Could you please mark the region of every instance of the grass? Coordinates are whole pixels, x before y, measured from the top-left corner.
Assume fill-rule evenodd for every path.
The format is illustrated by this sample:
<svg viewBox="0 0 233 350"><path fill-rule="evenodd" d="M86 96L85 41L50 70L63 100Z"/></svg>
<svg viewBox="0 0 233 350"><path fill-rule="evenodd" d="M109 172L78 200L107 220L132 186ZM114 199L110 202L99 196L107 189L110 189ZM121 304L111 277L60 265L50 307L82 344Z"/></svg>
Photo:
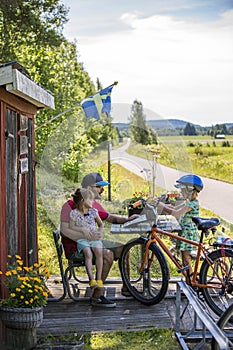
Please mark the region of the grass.
<svg viewBox="0 0 233 350"><path fill-rule="evenodd" d="M159 155L158 162L164 165L176 168L180 170L198 174L207 177L231 183L233 183L233 138L232 136L224 140L214 140L207 136L203 137L199 136L188 137L175 136L173 137L163 137L159 138L159 146L151 149L154 151L159 148ZM127 151L131 154L144 158L150 157L152 160L152 153L145 151L149 149L139 144L131 143L131 144ZM228 146L222 146L228 141Z"/></svg>
<svg viewBox="0 0 233 350"><path fill-rule="evenodd" d="M39 342L41 344L68 344L73 341L77 341L81 338L84 342L85 346L85 350L132 350L130 349L139 350L148 350L152 349L163 350L176 350L181 349L176 338L173 330L167 329L156 329L154 328L150 330L146 330L130 332L120 330L115 332L99 332L99 333L79 335L75 333L74 335L58 337L46 336L48 337L40 337Z"/></svg>

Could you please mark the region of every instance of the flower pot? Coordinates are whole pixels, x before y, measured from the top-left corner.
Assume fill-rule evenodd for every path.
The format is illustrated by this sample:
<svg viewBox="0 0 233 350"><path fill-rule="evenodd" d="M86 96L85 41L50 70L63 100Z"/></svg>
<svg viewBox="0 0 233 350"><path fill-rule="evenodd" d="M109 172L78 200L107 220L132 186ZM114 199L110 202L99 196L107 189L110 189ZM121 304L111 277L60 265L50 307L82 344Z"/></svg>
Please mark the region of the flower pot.
<svg viewBox="0 0 233 350"><path fill-rule="evenodd" d="M43 307L29 308L18 308L0 307L0 315L1 319L5 326L7 330L7 349L10 350L20 349L21 350L27 350L31 349L36 346L37 340L36 331L36 327L40 326L43 320Z"/></svg>

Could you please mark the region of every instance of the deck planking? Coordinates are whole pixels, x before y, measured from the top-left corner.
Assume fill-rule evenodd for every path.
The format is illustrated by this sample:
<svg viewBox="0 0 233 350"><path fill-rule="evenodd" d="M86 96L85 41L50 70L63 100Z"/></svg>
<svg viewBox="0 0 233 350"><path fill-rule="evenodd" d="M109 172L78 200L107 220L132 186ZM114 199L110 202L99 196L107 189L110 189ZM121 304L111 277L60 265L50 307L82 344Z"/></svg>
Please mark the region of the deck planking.
<svg viewBox="0 0 233 350"><path fill-rule="evenodd" d="M121 283L113 280L110 284L106 284L105 295L111 299L116 301L116 308L105 308L95 307L90 305L90 290L87 284L80 284L80 300L76 302L67 297L59 302L49 302L44 309L44 319L37 331L38 335L50 335L57 336L62 334L98 332L103 331L127 330L130 331L151 329L155 327L158 328L175 328L175 315L176 307L175 303L176 283L170 283L168 292L165 299L158 304L149 306L143 305L131 297L127 298L121 296ZM62 284L58 283L53 283L59 281L55 278L49 282L49 287L53 295L58 298L62 293ZM183 327L192 321L188 311L184 314Z"/></svg>

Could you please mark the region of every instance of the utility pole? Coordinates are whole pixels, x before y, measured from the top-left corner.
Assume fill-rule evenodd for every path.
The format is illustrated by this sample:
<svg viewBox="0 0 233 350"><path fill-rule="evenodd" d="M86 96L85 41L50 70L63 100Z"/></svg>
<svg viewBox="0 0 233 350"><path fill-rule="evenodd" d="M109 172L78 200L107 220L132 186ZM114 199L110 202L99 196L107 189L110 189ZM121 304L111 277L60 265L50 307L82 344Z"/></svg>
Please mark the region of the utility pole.
<svg viewBox="0 0 233 350"><path fill-rule="evenodd" d="M146 149L146 153L147 152L152 154L152 162L151 166L152 172L152 196L155 197L155 185L156 173L156 169L157 161L160 156L159 156L161 149L159 147L154 150Z"/></svg>
<svg viewBox="0 0 233 350"><path fill-rule="evenodd" d="M142 171L140 172L145 174L145 178L148 184L148 193L151 193L150 178L151 170L146 168L143 168L143 170L140 170Z"/></svg>
<svg viewBox="0 0 233 350"><path fill-rule="evenodd" d="M155 185L156 173L156 169L157 161L160 156L159 157L160 151L160 149L158 148L154 151L152 151L153 162L152 165L152 186L153 184L152 195L154 199L155 196Z"/></svg>

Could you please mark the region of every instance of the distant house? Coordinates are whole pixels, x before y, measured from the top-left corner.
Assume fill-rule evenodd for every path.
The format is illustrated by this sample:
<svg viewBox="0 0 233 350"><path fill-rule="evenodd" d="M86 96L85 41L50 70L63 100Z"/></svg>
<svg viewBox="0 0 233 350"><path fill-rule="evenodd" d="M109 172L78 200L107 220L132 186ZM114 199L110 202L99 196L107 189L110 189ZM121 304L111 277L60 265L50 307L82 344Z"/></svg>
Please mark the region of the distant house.
<svg viewBox="0 0 233 350"><path fill-rule="evenodd" d="M225 139L225 134L216 134L215 137L215 139Z"/></svg>

